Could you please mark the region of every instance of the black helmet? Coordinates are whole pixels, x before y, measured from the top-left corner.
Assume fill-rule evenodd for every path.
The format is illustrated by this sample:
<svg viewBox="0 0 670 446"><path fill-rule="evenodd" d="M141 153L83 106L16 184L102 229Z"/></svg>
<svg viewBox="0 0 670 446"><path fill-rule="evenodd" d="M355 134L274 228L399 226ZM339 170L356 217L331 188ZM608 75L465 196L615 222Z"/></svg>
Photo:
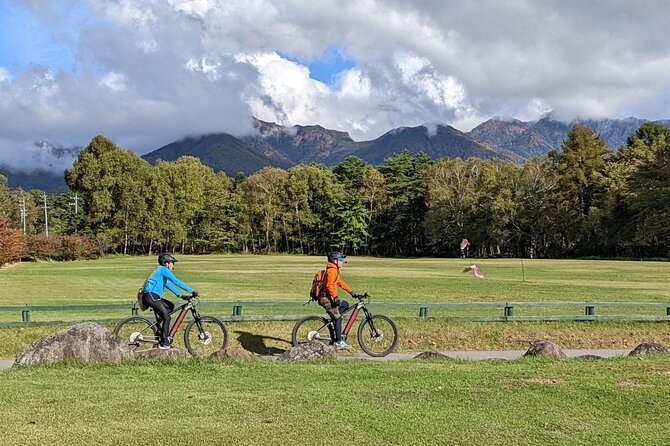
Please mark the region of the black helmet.
<svg viewBox="0 0 670 446"><path fill-rule="evenodd" d="M177 262L177 260L172 254L168 253L163 253L158 256L158 261L159 265L164 266L168 263L173 262L171 263Z"/></svg>
<svg viewBox="0 0 670 446"><path fill-rule="evenodd" d="M333 252L328 253L327 257L328 261L329 262L333 263L338 260L342 261L346 261L346 255L345 255L341 252L337 251L333 251Z"/></svg>

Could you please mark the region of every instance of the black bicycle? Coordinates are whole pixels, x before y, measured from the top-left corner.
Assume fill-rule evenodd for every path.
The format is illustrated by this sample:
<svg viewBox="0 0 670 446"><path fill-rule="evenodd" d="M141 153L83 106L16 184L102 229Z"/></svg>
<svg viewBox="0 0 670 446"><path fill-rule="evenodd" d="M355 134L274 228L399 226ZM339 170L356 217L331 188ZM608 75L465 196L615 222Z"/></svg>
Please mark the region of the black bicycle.
<svg viewBox="0 0 670 446"><path fill-rule="evenodd" d="M357 295L358 302L350 307L342 313L342 317L351 312L348 320L342 331L342 337L345 341L354 323L362 310L365 318L358 327L357 334L358 343L363 351L372 357L382 357L388 355L396 348L398 340L398 333L397 328L393 320L386 316L377 314L371 314L367 307L369 300L368 293L361 295ZM318 341L330 344L335 342L334 325L330 318L313 315L301 319L295 325L292 332L292 342L294 346L312 341Z"/></svg>
<svg viewBox="0 0 670 446"><path fill-rule="evenodd" d="M189 311L192 317L184 331L184 345L190 354L197 357L207 357L228 346L228 332L223 322L214 316L202 316L198 311L199 299L194 296L187 296L186 302L174 309L170 314L179 313L170 330L170 335L173 339ZM153 321L142 316L131 316L119 322L114 329L114 334L127 341L131 349L135 351L147 350L158 347L159 339L159 325L157 321Z"/></svg>

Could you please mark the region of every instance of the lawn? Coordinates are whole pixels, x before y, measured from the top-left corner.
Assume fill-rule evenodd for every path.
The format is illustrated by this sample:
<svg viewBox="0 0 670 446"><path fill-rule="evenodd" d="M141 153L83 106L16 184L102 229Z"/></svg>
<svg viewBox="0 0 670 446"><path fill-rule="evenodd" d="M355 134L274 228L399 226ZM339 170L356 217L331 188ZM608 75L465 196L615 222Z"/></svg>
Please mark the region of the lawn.
<svg viewBox="0 0 670 446"><path fill-rule="evenodd" d="M229 362L187 360L183 362L139 361L122 364L88 365L65 363L53 366L0 371L0 428L2 445L146 445L169 444L196 445L295 445L335 443L378 445L632 445L666 445L669 434L670 363L663 357L593 361L570 360L557 362L528 359L507 362L421 361L374 362L362 361L321 361L305 363L286 363L268 360Z"/></svg>
<svg viewBox="0 0 670 446"><path fill-rule="evenodd" d="M417 309L404 309L380 305L398 303L501 302L670 302L670 262L554 260L483 259L390 259L351 256L341 275L358 291L372 294L372 310L392 315L399 326L401 341L398 348L402 351L440 350L523 349L535 340L551 340L566 348L632 348L643 341L670 344L670 334L666 322L466 322L441 318L416 320ZM53 312L33 311L30 318L35 321L95 319L120 319L128 315L137 289L155 266L155 257L111 257L93 261L24 263L0 270L0 280L3 292L0 296L0 307L23 305L127 304L128 308L115 310ZM313 274L325 265L322 257L292 256L213 255L209 256L179 256L176 271L179 277L200 291L203 313L230 317L232 301L240 301L244 306L244 314L292 314L323 313L317 305L304 306ZM279 352L288 348L292 322L241 322L229 324L232 344L263 354ZM35 326L0 328L0 358L13 358L33 341L63 328L65 324L53 326ZM475 261L485 273L485 280L476 279L471 273L462 274L462 268ZM20 311L0 312L0 322L20 321ZM261 301L277 302L277 307L252 306ZM430 309L431 316L446 315L445 310ZM214 301L227 301L226 306L213 305ZM666 314L662 308L653 310L659 315Z"/></svg>

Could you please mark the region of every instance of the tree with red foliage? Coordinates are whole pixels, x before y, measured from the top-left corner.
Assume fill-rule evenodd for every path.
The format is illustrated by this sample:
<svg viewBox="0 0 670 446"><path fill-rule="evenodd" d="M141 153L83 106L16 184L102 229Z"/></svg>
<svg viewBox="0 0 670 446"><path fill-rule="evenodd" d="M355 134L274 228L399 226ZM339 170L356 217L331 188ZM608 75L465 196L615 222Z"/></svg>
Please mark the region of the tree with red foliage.
<svg viewBox="0 0 670 446"><path fill-rule="evenodd" d="M4 264L14 262L20 260L23 253L24 245L22 237L19 231L11 227L9 219L2 215L0 215L0 267Z"/></svg>

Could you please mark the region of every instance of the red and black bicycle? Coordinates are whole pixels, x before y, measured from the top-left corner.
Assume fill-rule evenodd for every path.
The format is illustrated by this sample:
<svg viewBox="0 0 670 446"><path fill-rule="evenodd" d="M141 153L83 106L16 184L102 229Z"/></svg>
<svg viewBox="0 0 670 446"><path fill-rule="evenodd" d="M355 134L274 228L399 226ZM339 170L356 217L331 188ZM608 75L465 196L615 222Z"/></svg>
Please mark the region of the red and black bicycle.
<svg viewBox="0 0 670 446"><path fill-rule="evenodd" d="M343 318L350 312L348 320L342 331L342 339L346 339L361 311L365 318L358 327L357 334L358 343L363 351L372 357L382 357L388 355L396 348L398 340L398 330L393 320L386 316L377 314L373 315L368 309L369 294L357 295L358 302L350 307L341 314ZM294 346L312 341L318 341L330 344L334 344L334 325L330 318L313 315L301 319L295 325L292 332L292 342Z"/></svg>
<svg viewBox="0 0 670 446"><path fill-rule="evenodd" d="M188 296L185 303L172 310L171 315L179 313L172 324L169 335L174 339L177 332L190 311L191 318L184 331L184 345L190 354L197 357L207 357L228 346L228 332L223 322L214 316L204 316L198 312L199 300L196 296ZM119 322L114 329L114 334L127 341L131 349L139 351L158 347L159 339L158 333L159 327L158 323L142 316L131 316Z"/></svg>

